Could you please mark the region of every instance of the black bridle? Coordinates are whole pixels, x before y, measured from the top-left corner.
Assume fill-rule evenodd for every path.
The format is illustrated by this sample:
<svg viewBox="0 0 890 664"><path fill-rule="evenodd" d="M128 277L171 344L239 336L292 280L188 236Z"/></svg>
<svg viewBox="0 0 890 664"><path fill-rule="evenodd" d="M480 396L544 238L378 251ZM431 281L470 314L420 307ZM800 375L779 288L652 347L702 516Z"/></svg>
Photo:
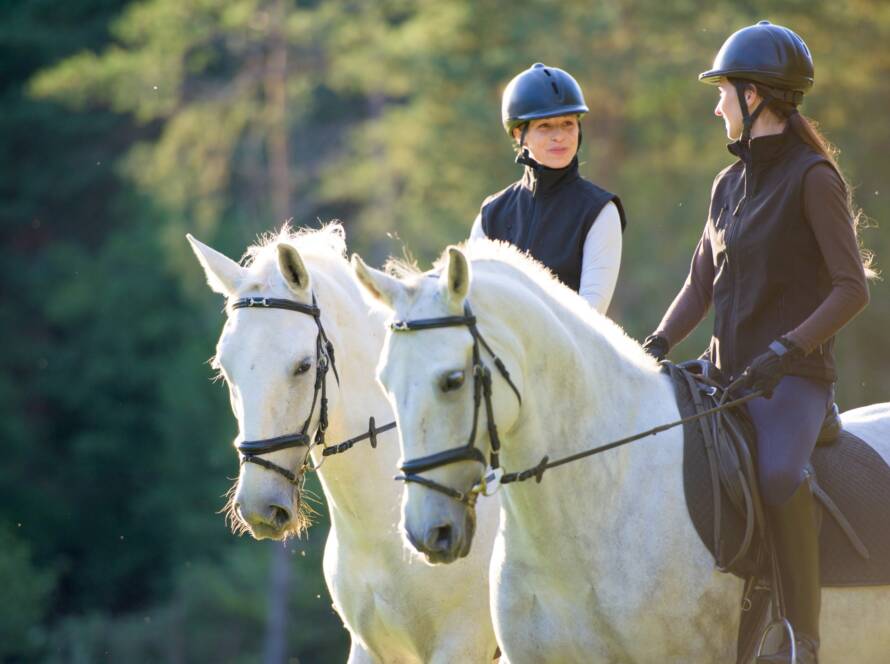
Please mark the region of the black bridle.
<svg viewBox="0 0 890 664"><path fill-rule="evenodd" d="M260 455L295 447L306 447L310 449L315 445L324 445L326 432L328 425L327 372L332 369L339 386L339 379L335 362L334 348L324 330L320 317L320 312L313 292L311 305L300 303L293 300L261 297L249 297L238 299L231 305L232 309L251 308L288 310L312 316L318 328L316 339L316 368L313 398L309 414L298 432L260 440L243 441L236 446L241 455L241 464L252 463L280 474L293 484L299 484L298 474L260 457ZM319 409L319 422L314 436L309 436L308 431L317 405Z"/></svg>
<svg viewBox="0 0 890 664"><path fill-rule="evenodd" d="M311 306L291 300L261 297L248 297L237 300L231 305L232 309L251 308L290 310L312 316L318 328L316 339L316 373L312 405L309 414L298 432L271 438L241 442L236 446L242 456L241 464L252 463L280 474L293 484L300 486L299 471L305 469L310 451L315 445L321 445L323 457L346 452L359 442L369 439L372 449L377 447L377 434L396 428L396 423L392 422L377 428L374 417L369 417L368 432L336 444L326 447L325 436L328 425L327 372L332 369L338 385L339 381L333 345L327 336L321 321L321 313L313 292ZM297 474L258 456L293 447L307 447L307 454ZM317 404L319 408L319 423L314 436L310 437L308 431Z"/></svg>
<svg viewBox="0 0 890 664"><path fill-rule="evenodd" d="M420 473L461 461L476 461L486 467L486 459L475 443L477 432L480 406L484 400L486 413L487 427L490 440L490 456L487 464L494 470L499 468L499 458L500 442L494 418L492 403L492 373L482 360L480 347L490 355L498 371L507 382L521 404L522 399L505 366L481 335L477 327L475 317L467 301L464 307L464 315L390 322L390 327L395 332L403 332L466 326L473 338L473 423L467 444L403 462L400 467L402 474L394 479L420 484L469 505L474 503L478 492L474 490L465 493L424 477Z"/></svg>

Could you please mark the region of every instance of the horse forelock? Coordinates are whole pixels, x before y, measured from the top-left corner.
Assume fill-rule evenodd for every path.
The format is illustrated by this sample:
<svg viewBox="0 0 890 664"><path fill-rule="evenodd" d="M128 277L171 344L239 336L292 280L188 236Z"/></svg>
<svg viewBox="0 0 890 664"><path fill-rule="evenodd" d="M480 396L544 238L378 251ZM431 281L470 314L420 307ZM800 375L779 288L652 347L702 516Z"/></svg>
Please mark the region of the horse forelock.
<svg viewBox="0 0 890 664"><path fill-rule="evenodd" d="M247 270L246 277L238 289L240 292L259 291L270 291L285 286L278 267L278 246L284 244L290 245L297 250L309 269L320 268L312 271L332 276L338 274L349 276L345 235L342 223L333 220L319 228L305 228L293 229L289 223L285 223L277 232L270 232L259 236L257 243L247 248L241 262Z"/></svg>

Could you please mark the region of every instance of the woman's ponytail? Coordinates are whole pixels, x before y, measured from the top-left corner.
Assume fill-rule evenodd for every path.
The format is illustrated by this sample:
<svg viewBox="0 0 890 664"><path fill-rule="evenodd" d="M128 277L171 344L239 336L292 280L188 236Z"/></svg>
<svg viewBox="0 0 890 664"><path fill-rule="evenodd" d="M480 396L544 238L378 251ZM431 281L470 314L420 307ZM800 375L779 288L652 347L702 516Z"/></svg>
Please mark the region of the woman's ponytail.
<svg viewBox="0 0 890 664"><path fill-rule="evenodd" d="M854 205L852 195L852 189L837 162L838 149L828 141L819 129L816 122L799 113L796 107L790 103L771 98L769 91L754 83L759 95L766 99L771 99L767 108L780 117L787 119L791 130L805 143L827 160L838 174L844 185L847 197L847 206L851 216L860 250L860 256L867 279L877 278L880 274L873 265L874 261L874 253L863 246L860 234L860 227L867 227L867 219L861 209L857 209Z"/></svg>

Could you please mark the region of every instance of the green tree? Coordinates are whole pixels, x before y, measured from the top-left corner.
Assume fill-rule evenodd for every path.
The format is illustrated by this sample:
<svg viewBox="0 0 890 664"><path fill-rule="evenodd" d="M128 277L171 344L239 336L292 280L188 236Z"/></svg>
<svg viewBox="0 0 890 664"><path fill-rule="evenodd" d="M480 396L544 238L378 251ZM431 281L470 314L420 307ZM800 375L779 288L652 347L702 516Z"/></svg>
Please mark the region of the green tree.
<svg viewBox="0 0 890 664"><path fill-rule="evenodd" d="M3 589L4 600L0 605L0 659L6 661L33 656L39 652L45 637L41 624L49 609L49 602L55 580L53 573L35 567L28 544L16 535L16 529L0 520L0 585Z"/></svg>

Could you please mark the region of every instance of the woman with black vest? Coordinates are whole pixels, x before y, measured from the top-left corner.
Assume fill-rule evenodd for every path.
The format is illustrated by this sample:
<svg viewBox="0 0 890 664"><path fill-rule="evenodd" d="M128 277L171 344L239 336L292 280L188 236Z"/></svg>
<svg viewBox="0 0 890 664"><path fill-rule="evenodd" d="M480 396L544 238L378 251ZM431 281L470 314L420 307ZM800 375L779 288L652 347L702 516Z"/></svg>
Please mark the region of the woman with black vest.
<svg viewBox="0 0 890 664"><path fill-rule="evenodd" d="M560 69L537 63L512 79L502 95L502 119L504 128L518 146L517 162L526 168L520 180L485 200L471 230L470 238L484 237L510 242L548 267L563 283L581 294L592 307L605 314L614 291L620 265L622 232L627 222L619 198L579 176L577 152L581 142L580 118L588 111L581 88L572 76Z"/></svg>
<svg viewBox="0 0 890 664"><path fill-rule="evenodd" d="M653 335L647 338L645 348L660 360L695 328L713 302L716 314L709 356L727 376L745 376L743 384L766 395L749 402L749 411L757 431L758 473L778 559L788 618L794 628L798 663L817 663L821 598L817 532L813 497L804 471L832 398L835 379L834 335L866 305L869 297L848 187L835 161L833 149L796 108L815 80L812 58L804 42L792 30L764 21L734 33L719 50L712 69L701 74L699 80L718 86L720 97L714 113L723 118L730 140L729 151L739 159L717 175L712 188L709 218L694 254L688 278ZM789 662L790 643L784 643L781 653L760 658L762 662Z"/></svg>

